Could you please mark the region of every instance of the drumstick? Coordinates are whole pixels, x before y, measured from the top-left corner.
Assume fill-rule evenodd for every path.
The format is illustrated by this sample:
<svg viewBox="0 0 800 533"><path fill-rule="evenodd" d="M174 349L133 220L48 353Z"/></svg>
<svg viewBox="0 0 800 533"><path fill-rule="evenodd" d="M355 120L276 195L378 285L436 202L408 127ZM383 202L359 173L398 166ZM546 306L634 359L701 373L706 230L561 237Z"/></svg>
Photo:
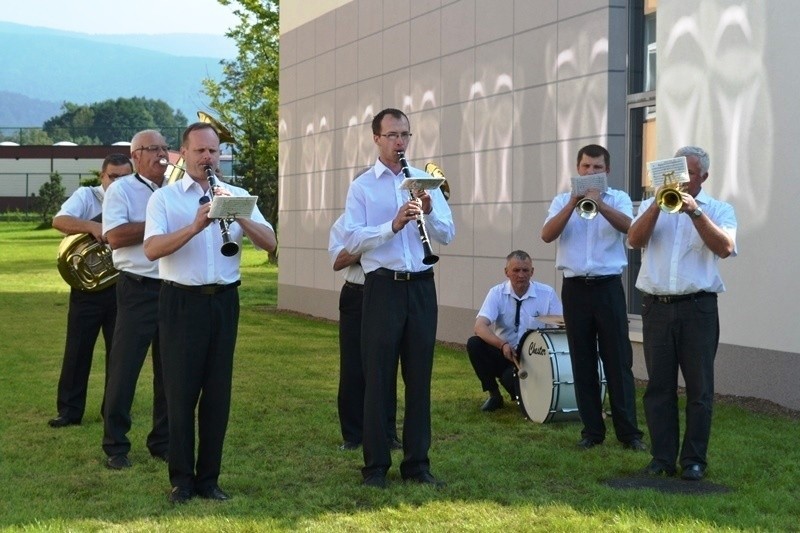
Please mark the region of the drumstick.
<svg viewBox="0 0 800 533"><path fill-rule="evenodd" d="M521 379L526 379L528 376L528 372L520 367L516 357L512 357L512 360L517 369L517 374L520 380Z"/></svg>

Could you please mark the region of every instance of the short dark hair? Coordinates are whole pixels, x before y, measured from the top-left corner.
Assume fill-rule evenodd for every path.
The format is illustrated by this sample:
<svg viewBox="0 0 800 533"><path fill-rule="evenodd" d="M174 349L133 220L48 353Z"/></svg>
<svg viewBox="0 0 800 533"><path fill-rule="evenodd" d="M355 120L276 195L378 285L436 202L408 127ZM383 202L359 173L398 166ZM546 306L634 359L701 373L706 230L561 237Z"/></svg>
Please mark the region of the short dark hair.
<svg viewBox="0 0 800 533"><path fill-rule="evenodd" d="M196 122L189 125L184 131L182 137L182 146L186 146L188 139L189 134L193 132L205 129L209 129L213 131L219 139L219 134L212 124L207 122Z"/></svg>
<svg viewBox="0 0 800 533"><path fill-rule="evenodd" d="M506 258L506 260L509 261L514 258L515 258L521 261L532 260L531 256L526 252L522 250L513 250Z"/></svg>
<svg viewBox="0 0 800 533"><path fill-rule="evenodd" d="M133 166L129 156L121 153L113 153L106 156L102 164L101 168L101 172L104 173L109 165L113 165L117 166L128 165L133 169Z"/></svg>
<svg viewBox="0 0 800 533"><path fill-rule="evenodd" d="M407 115L400 110L393 108L388 108L383 110L376 114L372 121L372 130L374 135L381 135L381 123L383 119L387 114L397 119L405 118L406 121L410 123Z"/></svg>
<svg viewBox="0 0 800 533"><path fill-rule="evenodd" d="M576 165L580 164L581 159L584 154L592 158L603 156L606 168L610 167L610 155L607 149L602 146L595 144L591 144L583 147L579 150L577 156L576 161Z"/></svg>

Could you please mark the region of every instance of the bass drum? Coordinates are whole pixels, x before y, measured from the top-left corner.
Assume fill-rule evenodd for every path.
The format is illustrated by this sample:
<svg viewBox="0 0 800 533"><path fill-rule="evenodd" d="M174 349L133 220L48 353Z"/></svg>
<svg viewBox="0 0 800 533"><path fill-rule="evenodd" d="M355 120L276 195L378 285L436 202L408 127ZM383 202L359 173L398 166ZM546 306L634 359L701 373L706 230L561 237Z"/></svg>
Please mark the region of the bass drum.
<svg viewBox="0 0 800 533"><path fill-rule="evenodd" d="M520 372L527 371L527 377L523 379L517 378L519 404L524 417L534 422L542 423L580 420L575 396L574 383L567 338L564 330L554 329L528 330L521 339L518 349L520 360ZM600 378L601 402L605 399L606 383L603 367L598 357L598 371Z"/></svg>

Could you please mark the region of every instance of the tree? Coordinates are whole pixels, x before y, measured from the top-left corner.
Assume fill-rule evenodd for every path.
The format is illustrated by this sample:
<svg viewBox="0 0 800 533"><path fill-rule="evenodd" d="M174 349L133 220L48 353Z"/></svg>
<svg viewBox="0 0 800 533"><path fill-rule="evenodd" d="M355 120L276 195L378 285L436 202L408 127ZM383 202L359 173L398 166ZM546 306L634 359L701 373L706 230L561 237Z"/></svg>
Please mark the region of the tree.
<svg viewBox="0 0 800 533"><path fill-rule="evenodd" d="M235 0L241 7L233 10L241 22L225 34L236 41L238 48L237 59L223 62L223 79L219 82L209 79L204 80L204 87L212 108L222 124L229 128L235 139L237 148L234 161L234 172L242 178L242 185L259 198L259 208L278 231L278 108L279 86L279 18L278 3L270 0ZM220 4L227 6L233 4L234 0L218 0Z"/></svg>
<svg viewBox="0 0 800 533"><path fill-rule="evenodd" d="M164 101L135 97L104 101L87 105L80 105L68 102L62 104L63 113L46 121L42 128L51 138L63 141L69 140L81 144L102 144L109 145L118 141L129 141L136 132L146 129L156 129L162 132L168 143L174 146L179 146L182 130L187 126L187 118L179 111L175 111Z"/></svg>
<svg viewBox="0 0 800 533"><path fill-rule="evenodd" d="M39 196L37 200L37 207L42 218L42 226L49 226L52 222L53 217L57 213L65 199L66 194L66 190L62 183L61 175L57 172L53 172L50 176L49 181L43 184L39 190Z"/></svg>

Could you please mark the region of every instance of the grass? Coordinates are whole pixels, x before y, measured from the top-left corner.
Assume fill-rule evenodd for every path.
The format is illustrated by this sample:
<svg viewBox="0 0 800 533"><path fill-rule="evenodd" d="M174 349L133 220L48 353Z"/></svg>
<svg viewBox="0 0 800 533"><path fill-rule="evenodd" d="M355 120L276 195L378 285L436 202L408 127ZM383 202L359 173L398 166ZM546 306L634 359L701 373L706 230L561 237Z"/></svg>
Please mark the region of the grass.
<svg viewBox="0 0 800 533"><path fill-rule="evenodd" d="M54 230L35 230L36 222L0 222L0 320L3 325L0 365L0 530L50 531L564 531L798 531L800 491L798 484L800 422L794 417L754 413L734 405L717 404L709 456L709 481L728 487L731 492L705 495L666 494L649 490L615 490L603 481L633 474L647 463L648 455L623 450L613 439L585 453L576 449L579 423L535 424L523 420L515 406L487 415L477 410L484 398L461 347L437 346L432 389L433 444L430 452L434 474L449 482L444 491L402 484L396 469L402 455L395 453L388 491L360 487L361 452L341 452L336 405L338 359L336 324L275 310L277 269L265 263L265 257L246 245L243 263L242 310L234 377L233 403L220 483L234 498L223 504L199 500L175 509L166 500L169 487L165 466L150 458L145 446L152 395L150 363L145 363L133 409L131 469L123 472L106 470L101 446L102 426L99 414L103 375L102 341L98 342L84 424L54 431L45 424L55 413L55 391L62 357L68 290L55 269L55 253L60 237ZM644 423L639 390L639 417Z"/></svg>

